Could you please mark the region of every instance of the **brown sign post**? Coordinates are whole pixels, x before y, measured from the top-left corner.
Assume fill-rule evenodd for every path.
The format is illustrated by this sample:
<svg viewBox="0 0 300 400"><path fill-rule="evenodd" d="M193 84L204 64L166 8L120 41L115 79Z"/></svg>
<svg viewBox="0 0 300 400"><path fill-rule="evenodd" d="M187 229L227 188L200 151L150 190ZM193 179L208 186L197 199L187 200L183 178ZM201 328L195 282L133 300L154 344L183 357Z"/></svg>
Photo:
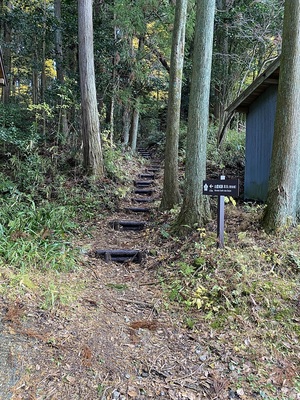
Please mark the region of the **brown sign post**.
<svg viewBox="0 0 300 400"><path fill-rule="evenodd" d="M226 177L222 175L219 180L203 180L203 195L218 196L218 208L217 231L217 240L218 238L217 246L220 248L224 248L224 225L225 205L224 198L225 196L238 197L239 193L239 179L226 179Z"/></svg>

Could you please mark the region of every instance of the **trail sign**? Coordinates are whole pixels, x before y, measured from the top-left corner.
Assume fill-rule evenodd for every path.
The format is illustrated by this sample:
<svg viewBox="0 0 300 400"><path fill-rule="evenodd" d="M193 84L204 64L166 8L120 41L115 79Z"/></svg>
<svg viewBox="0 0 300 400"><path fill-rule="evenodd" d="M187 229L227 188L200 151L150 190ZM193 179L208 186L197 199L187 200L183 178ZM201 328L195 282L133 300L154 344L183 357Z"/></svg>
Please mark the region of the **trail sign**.
<svg viewBox="0 0 300 400"><path fill-rule="evenodd" d="M203 183L203 193L204 195L219 196L227 196L238 197L239 195L239 180L237 179L217 179L215 180L204 180Z"/></svg>
<svg viewBox="0 0 300 400"><path fill-rule="evenodd" d="M227 179L222 175L219 180L203 180L203 194L205 195L218 196L218 211L217 228L217 232L218 242L217 243L219 248L224 248L224 196L239 197L239 179Z"/></svg>

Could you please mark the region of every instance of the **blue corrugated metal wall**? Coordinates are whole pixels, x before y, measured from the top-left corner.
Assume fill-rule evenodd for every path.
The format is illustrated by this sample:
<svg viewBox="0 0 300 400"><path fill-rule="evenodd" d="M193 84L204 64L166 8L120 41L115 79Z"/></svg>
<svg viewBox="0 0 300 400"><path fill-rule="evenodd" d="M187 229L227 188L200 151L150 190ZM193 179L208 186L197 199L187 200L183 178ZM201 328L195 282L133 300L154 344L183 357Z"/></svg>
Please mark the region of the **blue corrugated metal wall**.
<svg viewBox="0 0 300 400"><path fill-rule="evenodd" d="M246 150L245 171L244 194L245 199L262 200L266 200L268 185L272 146L274 130L274 126L276 107L277 91L278 87L275 85L269 87L250 107L247 117L246 124Z"/></svg>

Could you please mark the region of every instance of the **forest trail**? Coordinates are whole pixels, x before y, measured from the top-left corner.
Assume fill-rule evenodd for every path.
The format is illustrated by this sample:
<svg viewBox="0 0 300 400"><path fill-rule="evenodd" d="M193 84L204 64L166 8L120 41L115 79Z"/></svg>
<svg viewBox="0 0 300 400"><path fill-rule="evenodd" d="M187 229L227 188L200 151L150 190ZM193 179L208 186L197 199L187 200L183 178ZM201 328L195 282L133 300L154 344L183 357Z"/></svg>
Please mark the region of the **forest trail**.
<svg viewBox="0 0 300 400"><path fill-rule="evenodd" d="M110 216L108 220L98 220L95 237L82 239L77 245L91 250L85 255L84 269L62 276L62 288L53 289L52 296L63 296L63 289L68 283L81 282L80 294L72 304L62 305L46 310L38 308L29 294L13 304L4 304L2 309L3 323L0 327L1 359L0 387L2 400L41 399L77 400L116 399L189 399L214 398L207 394L213 389L221 400L221 393L226 387L217 376L212 377L205 366L210 353L204 341L209 332L195 334L183 327L180 315L175 310L167 311L156 271L164 250L156 240L155 206L160 199L161 179L156 179L154 198L157 202L149 202L150 212L128 212L127 207L136 207L136 202L132 202L132 197L146 198L142 195L129 192L120 207L120 211ZM127 262L123 263L109 262L94 256L96 249L139 249L146 254L141 263ZM147 222L143 230L132 231L112 229L115 221L132 220ZM145 170L140 172L152 173L157 171Z"/></svg>
<svg viewBox="0 0 300 400"><path fill-rule="evenodd" d="M257 313L258 304L250 295L249 317L245 318L235 312L222 327L212 329L212 320L206 318L209 314L193 308L186 309L175 300L185 275L172 276L171 268L178 269L187 251L192 252L190 260L199 256L192 241L199 241L199 232L182 241L167 235L164 224L168 222L168 216L158 211L162 187L162 169L147 188L153 190L151 202L138 202L131 199L147 199L149 194L138 194L135 181L143 178L147 165L137 167L135 163L132 169L132 181L116 211L94 218L92 231L87 225L85 236L74 238L74 246L82 250L83 258L80 269L70 272L57 274L49 269L42 284L49 288L43 305L32 290L27 289L25 279L19 282L21 296L11 301L9 295L2 299L0 314L0 400L7 400L168 400L194 400L257 399L300 400L300 395L294 383L297 373L299 342L289 337L292 352L285 357L274 348L271 353L263 341L269 335L279 335L273 328L262 326ZM126 251L139 251L140 256L133 262L110 262L110 249ZM242 221L239 209L233 209L227 227L232 239L237 235L236 226ZM219 275L222 284L233 273L225 264ZM135 221L134 230L129 230L121 221ZM96 257L96 250L105 250L106 256ZM217 263L212 262L205 273L210 274ZM150 209L145 212L128 210L137 207ZM254 237L250 244L258 243L259 237ZM247 232L248 227L243 213L243 223ZM270 388L271 397L266 396L266 388ZM215 226L211 226L213 236L215 241ZM254 223L251 216L248 224ZM232 232L229 223L234 224Z"/></svg>

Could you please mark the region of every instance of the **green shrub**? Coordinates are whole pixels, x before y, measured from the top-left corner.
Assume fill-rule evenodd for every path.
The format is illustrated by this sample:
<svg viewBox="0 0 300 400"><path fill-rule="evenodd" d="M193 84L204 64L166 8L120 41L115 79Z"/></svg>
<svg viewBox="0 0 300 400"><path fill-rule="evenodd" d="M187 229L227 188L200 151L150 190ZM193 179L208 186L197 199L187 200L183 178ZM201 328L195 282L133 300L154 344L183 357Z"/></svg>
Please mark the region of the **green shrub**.
<svg viewBox="0 0 300 400"><path fill-rule="evenodd" d="M209 129L208 135L207 148L207 154L208 166L213 169L217 169L219 171L225 168L237 168L239 169L244 166L245 152L245 132L238 132L234 130L229 130L226 135L221 144L218 147L217 138L217 130L215 126L211 125Z"/></svg>

